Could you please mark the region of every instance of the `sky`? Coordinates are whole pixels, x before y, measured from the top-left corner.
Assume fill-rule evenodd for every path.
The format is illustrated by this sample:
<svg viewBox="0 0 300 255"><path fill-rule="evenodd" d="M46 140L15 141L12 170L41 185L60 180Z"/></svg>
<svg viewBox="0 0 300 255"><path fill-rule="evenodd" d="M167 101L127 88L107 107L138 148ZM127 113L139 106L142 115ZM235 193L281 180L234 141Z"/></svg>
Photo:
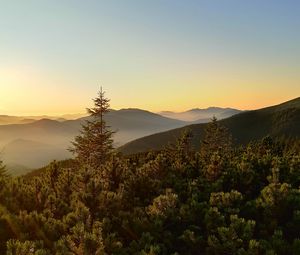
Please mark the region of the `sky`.
<svg viewBox="0 0 300 255"><path fill-rule="evenodd" d="M111 107L115 109L126 108L139 108L154 111L168 110L181 111L193 108L205 108L211 106L232 107L242 109L255 109L280 103L300 96L300 0L253 0L249 1L235 0L108 0L0 0L0 114L25 115L81 113L92 104L91 100L102 85L111 101Z"/></svg>

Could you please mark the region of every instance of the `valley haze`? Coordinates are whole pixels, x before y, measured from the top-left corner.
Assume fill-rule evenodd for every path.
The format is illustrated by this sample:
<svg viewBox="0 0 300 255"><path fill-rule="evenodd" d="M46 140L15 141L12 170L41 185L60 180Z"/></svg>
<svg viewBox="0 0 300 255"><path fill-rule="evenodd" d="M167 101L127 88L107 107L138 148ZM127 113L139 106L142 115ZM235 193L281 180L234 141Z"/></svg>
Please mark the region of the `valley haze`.
<svg viewBox="0 0 300 255"><path fill-rule="evenodd" d="M53 160L61 160L71 158L72 154L67 150L70 146L74 138L78 134L81 127L89 117L83 114L67 114L58 116L49 116L45 115L39 116L16 116L0 115L0 139L1 157L12 174L18 175L29 171L32 169L43 167ZM194 109L179 113L169 112L152 113L152 112L135 108L131 108L116 110L111 109L105 117L108 125L116 132L114 136L115 141L114 146L118 147L133 140L152 134L192 124L209 122L212 117L215 116L220 119L229 117L242 111L236 109L215 107L211 107L206 109Z"/></svg>
<svg viewBox="0 0 300 255"><path fill-rule="evenodd" d="M183 132L184 128L192 129L195 136L193 144L197 147L203 133L203 127L214 117L224 122L225 126L229 123L230 131L232 128L230 123L239 123L239 119L246 118L254 124L244 125L245 130L243 133L241 124L232 124L238 126L231 131L239 142L247 142L254 139L258 139L273 132L267 129L259 135L258 130L263 130L261 125L273 116L263 115L264 119L260 121L259 116L251 117L256 112L269 112L262 109L253 111L244 111L232 108L212 107L202 109L196 108L181 112L163 111L156 113L135 108L126 108L118 110L111 109L105 116L105 120L112 130L115 131L114 138L114 146L126 154L158 149L171 142ZM75 136L78 135L82 125L90 118L87 114L65 114L58 116L16 116L0 115L0 139L1 157L8 168L10 173L14 175L19 175L44 166L55 160L62 160L74 157L68 150ZM289 106L285 111L290 114L291 110L299 108L299 98L283 104ZM283 134L289 135L288 131L277 131ZM277 123L269 123L268 126L280 125ZM237 135L235 129L239 130L240 135ZM275 105L272 109L277 109Z"/></svg>

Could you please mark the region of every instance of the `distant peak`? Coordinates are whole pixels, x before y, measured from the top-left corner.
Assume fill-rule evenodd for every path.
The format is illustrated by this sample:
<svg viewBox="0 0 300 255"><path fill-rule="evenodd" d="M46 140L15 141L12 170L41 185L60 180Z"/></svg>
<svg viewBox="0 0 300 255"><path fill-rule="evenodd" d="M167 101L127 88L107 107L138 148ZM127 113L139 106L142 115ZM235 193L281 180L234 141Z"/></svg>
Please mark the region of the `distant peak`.
<svg viewBox="0 0 300 255"><path fill-rule="evenodd" d="M215 107L210 107L206 108L194 108L186 111L189 112L195 112L200 111L215 110L224 110L227 108Z"/></svg>
<svg viewBox="0 0 300 255"><path fill-rule="evenodd" d="M133 112L138 113L148 113L155 114L151 112L150 111L137 108L123 108L117 111L120 112L131 112L135 113Z"/></svg>
<svg viewBox="0 0 300 255"><path fill-rule="evenodd" d="M30 123L27 125L54 125L58 123L62 123L60 122L59 121L46 118L44 118Z"/></svg>
<svg viewBox="0 0 300 255"><path fill-rule="evenodd" d="M137 108L123 108L118 111L147 111L142 109Z"/></svg>
<svg viewBox="0 0 300 255"><path fill-rule="evenodd" d="M41 119L36 121L36 123L40 122L38 123L49 122L56 122L58 121L47 118L43 118Z"/></svg>

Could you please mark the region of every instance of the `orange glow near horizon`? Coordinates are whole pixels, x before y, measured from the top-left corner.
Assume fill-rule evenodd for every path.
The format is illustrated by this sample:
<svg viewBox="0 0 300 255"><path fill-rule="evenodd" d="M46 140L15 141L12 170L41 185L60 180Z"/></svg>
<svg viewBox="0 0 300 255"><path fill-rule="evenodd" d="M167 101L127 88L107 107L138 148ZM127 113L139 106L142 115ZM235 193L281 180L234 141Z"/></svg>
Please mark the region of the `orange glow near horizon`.
<svg viewBox="0 0 300 255"><path fill-rule="evenodd" d="M288 4L284 1L273 4L263 1L221 1L217 4L213 1L192 1L188 4L184 1L93 1L87 5L84 1L50 1L35 1L3 1L0 11L1 23L0 57L0 114L15 115L59 115L85 112L86 107L92 106L92 98L96 97L101 84L111 100L111 107L115 109L126 108L138 108L156 112L168 110L179 112L193 108L226 107L248 110L260 108L281 103L300 96L300 62L299 3Z"/></svg>
<svg viewBox="0 0 300 255"><path fill-rule="evenodd" d="M202 71L196 70L190 72L177 70L174 74L168 69L164 75L161 70L156 70L148 79L144 78L146 72L138 74L128 74L118 77L107 75L103 77L103 87L111 101L111 108L115 109L128 108L137 108L156 112L168 110L178 112L184 111L194 108L205 108L213 106L220 107L229 107L244 110L249 110L261 108L281 103L300 96L300 87L297 83L300 79L298 74L283 73L279 75L276 71L268 73L248 71L240 70L224 70L222 68ZM38 115L59 115L84 113L86 108L92 106L92 99L97 95L100 85L93 85L85 86L85 78L88 84L96 83L85 75L79 74L75 77L71 74L65 74L53 73L35 65L27 66L21 66L0 67L0 83L1 87L0 102L0 114L29 116ZM282 84L286 84L283 90Z"/></svg>

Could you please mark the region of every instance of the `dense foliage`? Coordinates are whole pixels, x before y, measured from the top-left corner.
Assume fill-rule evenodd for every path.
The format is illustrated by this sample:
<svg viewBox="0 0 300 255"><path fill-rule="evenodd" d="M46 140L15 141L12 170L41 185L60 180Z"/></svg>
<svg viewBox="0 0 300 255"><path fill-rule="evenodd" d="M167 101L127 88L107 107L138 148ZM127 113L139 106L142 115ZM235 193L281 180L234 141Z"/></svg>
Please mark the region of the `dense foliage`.
<svg viewBox="0 0 300 255"><path fill-rule="evenodd" d="M1 254L78 254L300 254L300 168L299 141L276 142L268 137L261 141L236 149L229 148L226 140L208 135L210 146L205 142L201 151L193 151L189 145L190 135L187 131L177 143L158 153L150 153L135 155L125 158L120 155L112 154L100 170L86 165L72 164L68 167L54 162L40 175L27 178L9 178L2 168L0 182L0 246ZM218 125L216 121L212 130Z"/></svg>
<svg viewBox="0 0 300 255"><path fill-rule="evenodd" d="M226 129L214 119L207 127L199 150L194 150L191 145L192 133L187 130L176 143L167 147L162 151L123 156L112 149L110 141L111 135L101 121L89 122L79 138L74 143L77 159L61 162L53 162L48 168L24 177L10 178L0 163L0 254L15 255L46 255L133 254L149 255L162 254L254 254L300 254L300 140L273 140L270 136L237 149L232 147L232 140ZM96 126L104 129L99 134L92 128ZM101 109L96 105L94 112L99 111L101 117ZM97 137L101 140L100 147L97 143Z"/></svg>

